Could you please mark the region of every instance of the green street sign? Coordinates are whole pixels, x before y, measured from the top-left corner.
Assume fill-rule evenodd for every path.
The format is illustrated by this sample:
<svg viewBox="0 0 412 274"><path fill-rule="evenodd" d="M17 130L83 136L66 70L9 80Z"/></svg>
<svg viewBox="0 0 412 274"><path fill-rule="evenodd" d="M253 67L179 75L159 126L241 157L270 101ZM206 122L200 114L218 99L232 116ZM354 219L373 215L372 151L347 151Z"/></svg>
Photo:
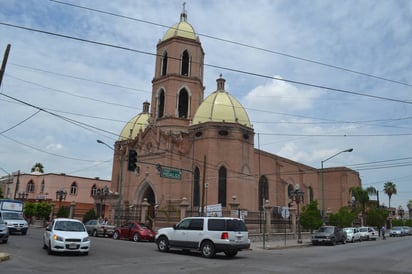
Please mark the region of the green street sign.
<svg viewBox="0 0 412 274"><path fill-rule="evenodd" d="M160 177L168 178L172 179L181 180L181 173L182 173L180 169L174 169L166 167L161 167L160 172Z"/></svg>

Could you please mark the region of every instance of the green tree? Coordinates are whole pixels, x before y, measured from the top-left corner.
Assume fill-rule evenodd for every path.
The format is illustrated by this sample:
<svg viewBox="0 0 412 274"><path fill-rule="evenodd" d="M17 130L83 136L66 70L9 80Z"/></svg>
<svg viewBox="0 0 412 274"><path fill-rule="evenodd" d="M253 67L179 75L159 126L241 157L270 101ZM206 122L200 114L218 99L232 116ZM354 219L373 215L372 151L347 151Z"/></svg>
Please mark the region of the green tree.
<svg viewBox="0 0 412 274"><path fill-rule="evenodd" d="M302 207L302 212L301 212L299 217L299 221L303 228L308 229L312 232L314 230L319 228L323 223L322 217L318 208L318 203L316 200L309 203L309 204Z"/></svg>
<svg viewBox="0 0 412 274"><path fill-rule="evenodd" d="M351 227L353 223L353 221L355 217L355 213L348 207L343 207L338 210L338 212L334 214L330 214L329 219L329 223L332 225L337 226L342 228L347 227Z"/></svg>
<svg viewBox="0 0 412 274"><path fill-rule="evenodd" d="M35 165L31 168L31 172L37 171L41 173L44 173L44 166L40 163L35 163Z"/></svg>
<svg viewBox="0 0 412 274"><path fill-rule="evenodd" d="M360 210L362 214L363 225L366 221L366 205L368 204L369 200L369 196L368 190L367 190L364 189L360 186L355 186L357 187L352 187L351 186L350 191L352 194L352 198L353 196L355 200L360 206ZM369 190L370 191L374 192L373 191L373 190Z"/></svg>
<svg viewBox="0 0 412 274"><path fill-rule="evenodd" d="M83 217L83 223L85 223L90 220L93 219L97 219L97 215L95 211L93 210L95 209L91 209L85 213Z"/></svg>
<svg viewBox="0 0 412 274"><path fill-rule="evenodd" d="M60 207L56 215L58 218L61 217L65 218L69 217L70 211L68 207L64 206Z"/></svg>
<svg viewBox="0 0 412 274"><path fill-rule="evenodd" d="M48 219L51 213L53 208L51 204L43 202L36 204L36 212L35 216L38 218L43 219Z"/></svg>
<svg viewBox="0 0 412 274"><path fill-rule="evenodd" d="M388 195L389 201L389 208L391 207L390 204L391 199L392 195L397 194L397 190L396 185L395 183L389 181L384 184L384 193Z"/></svg>
<svg viewBox="0 0 412 274"><path fill-rule="evenodd" d="M35 203L27 202L26 204L25 202L24 209L24 216L27 218L34 216L35 216L36 212L36 205Z"/></svg>
<svg viewBox="0 0 412 274"><path fill-rule="evenodd" d="M371 226L379 228L385 224L386 220L389 215L389 213L387 210L380 208L375 207L377 206L373 206L369 208L367 218L366 220L368 225Z"/></svg>

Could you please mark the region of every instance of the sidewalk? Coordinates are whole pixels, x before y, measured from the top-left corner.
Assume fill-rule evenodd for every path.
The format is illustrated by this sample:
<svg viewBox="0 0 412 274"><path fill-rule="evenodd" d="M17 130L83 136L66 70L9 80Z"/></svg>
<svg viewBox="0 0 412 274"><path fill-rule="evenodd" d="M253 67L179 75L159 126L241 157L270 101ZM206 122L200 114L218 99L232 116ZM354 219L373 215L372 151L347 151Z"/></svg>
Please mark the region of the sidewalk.
<svg viewBox="0 0 412 274"><path fill-rule="evenodd" d="M277 249L294 248L307 247L312 245L310 240L306 239L302 239L302 243L298 243L296 239L284 239L282 240L269 240L264 242L262 241L253 241L252 240L250 249L253 250L272 250Z"/></svg>

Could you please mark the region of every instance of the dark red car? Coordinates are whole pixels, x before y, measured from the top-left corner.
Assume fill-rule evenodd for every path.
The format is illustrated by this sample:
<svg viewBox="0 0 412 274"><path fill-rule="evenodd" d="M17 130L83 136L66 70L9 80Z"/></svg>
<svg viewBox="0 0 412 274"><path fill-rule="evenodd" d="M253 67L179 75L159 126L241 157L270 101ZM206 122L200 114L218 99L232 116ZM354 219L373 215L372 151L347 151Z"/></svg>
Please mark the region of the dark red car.
<svg viewBox="0 0 412 274"><path fill-rule="evenodd" d="M145 241L149 241L154 242L156 233L151 229L143 223L134 222L130 222L116 228L113 235L113 239L117 240L120 239L125 239L132 240L136 242L144 240Z"/></svg>

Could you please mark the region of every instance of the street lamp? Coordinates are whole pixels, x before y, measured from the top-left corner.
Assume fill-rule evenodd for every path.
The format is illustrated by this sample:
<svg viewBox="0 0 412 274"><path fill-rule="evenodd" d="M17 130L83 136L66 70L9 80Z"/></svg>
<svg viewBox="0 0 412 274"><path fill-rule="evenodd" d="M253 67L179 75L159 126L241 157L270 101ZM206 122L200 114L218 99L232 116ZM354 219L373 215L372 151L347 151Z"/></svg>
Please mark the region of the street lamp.
<svg viewBox="0 0 412 274"><path fill-rule="evenodd" d="M103 203L104 201L110 193L109 189L107 186L107 185L102 188L97 189L93 196L100 201L99 206L98 216L103 217L102 212Z"/></svg>
<svg viewBox="0 0 412 274"><path fill-rule="evenodd" d="M347 152L352 152L353 150L353 148L351 148L339 152L322 161L321 162L321 167L322 185L322 218L324 222L325 214L325 204L324 187L324 169L323 171L324 166L324 162L325 162L337 156L342 153Z"/></svg>
<svg viewBox="0 0 412 274"><path fill-rule="evenodd" d="M23 201L27 199L28 195L28 193L24 191L25 192L22 192L18 193L19 200L22 200Z"/></svg>
<svg viewBox="0 0 412 274"><path fill-rule="evenodd" d="M59 202L59 208L61 208L62 200L65 200L67 195L67 191L66 191L62 189L59 189L61 190L56 191L56 200L60 201Z"/></svg>
<svg viewBox="0 0 412 274"><path fill-rule="evenodd" d="M296 215L298 231L298 236L297 243L301 244L302 242L301 236L300 219L300 203L304 201L304 192L300 190L299 185L296 185L296 189L292 192L290 193L290 197L292 202L296 202L297 208L297 215Z"/></svg>
<svg viewBox="0 0 412 274"><path fill-rule="evenodd" d="M119 184L119 194L118 201L116 209L117 214L116 219L118 220L116 220L118 227L120 224L121 207L122 193L122 188L123 174L123 170L124 154L123 147L121 144L120 149L120 157L121 155L120 161L120 165ZM102 144L106 146L112 150L115 151L115 149L104 142L100 140L97 140L97 143Z"/></svg>

